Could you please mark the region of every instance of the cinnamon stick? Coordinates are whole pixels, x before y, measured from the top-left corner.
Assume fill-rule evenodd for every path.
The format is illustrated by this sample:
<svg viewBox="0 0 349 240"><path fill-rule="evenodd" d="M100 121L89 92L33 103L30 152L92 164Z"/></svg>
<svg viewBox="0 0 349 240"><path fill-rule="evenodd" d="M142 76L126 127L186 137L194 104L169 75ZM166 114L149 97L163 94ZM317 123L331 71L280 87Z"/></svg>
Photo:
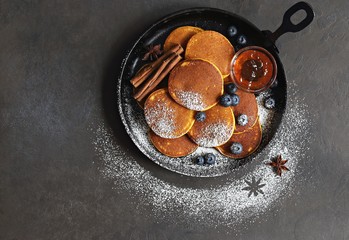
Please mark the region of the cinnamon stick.
<svg viewBox="0 0 349 240"><path fill-rule="evenodd" d="M140 101L152 91L154 90L156 86L160 84L160 83L168 74L176 65L182 58L181 56L176 54L174 58L172 58L161 73L153 82L149 84L143 92L139 94L139 96L135 99L139 101Z"/></svg>
<svg viewBox="0 0 349 240"><path fill-rule="evenodd" d="M176 53L171 53L171 54L167 59L163 60L160 66L156 71L152 77L144 83L144 85L138 90L134 96L135 99L138 99L142 94L159 76L171 60L175 58L176 57Z"/></svg>
<svg viewBox="0 0 349 240"><path fill-rule="evenodd" d="M182 54L181 53L185 50L178 44L177 44L167 51L164 54L151 64L143 69L138 73L137 72L136 76L131 79L131 84L135 87L137 87L141 85L151 74L154 71L160 66L164 59L168 58L172 53Z"/></svg>
<svg viewBox="0 0 349 240"><path fill-rule="evenodd" d="M131 81L131 85L132 83L134 87L137 87L142 84L151 73L154 69L155 68L150 65L149 65L140 70L140 71Z"/></svg>

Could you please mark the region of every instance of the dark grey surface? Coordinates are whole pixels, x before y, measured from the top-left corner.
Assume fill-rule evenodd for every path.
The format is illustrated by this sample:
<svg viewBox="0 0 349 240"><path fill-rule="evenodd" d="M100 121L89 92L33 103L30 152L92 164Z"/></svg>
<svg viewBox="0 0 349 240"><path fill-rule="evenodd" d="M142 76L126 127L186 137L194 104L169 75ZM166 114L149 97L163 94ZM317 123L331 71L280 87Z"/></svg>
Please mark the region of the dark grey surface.
<svg viewBox="0 0 349 240"><path fill-rule="evenodd" d="M125 48L150 24L168 13L190 7L206 6L221 8L240 14L262 29L276 29L285 10L292 5L293 1L145 1L70 1L37 1L1 0L0 5L0 201L0 239L130 239L131 234L135 232L160 239L349 239L349 151L348 147L349 125L349 72L348 68L349 56L349 2L345 0L329 1L310 1L316 14L314 21L310 27L298 34L288 34L280 38L278 44L287 77L298 83L300 97L309 107L313 123L309 154L311 158L305 165L311 177L303 186L295 190L296 194L277 206L258 223L241 228L237 237L234 231L223 226L217 229L207 227L200 230L191 226L168 225L148 216L148 212L140 212L130 206L127 193L113 191L111 182L103 177L98 170L98 161L92 143L93 133L89 130L95 122L102 121L114 130L116 140L140 159L145 158L134 146L124 131L116 112L115 81ZM143 166L157 173L157 177L185 185L187 179L165 170L148 161L143 161ZM219 178L210 180L217 183L225 179Z"/></svg>

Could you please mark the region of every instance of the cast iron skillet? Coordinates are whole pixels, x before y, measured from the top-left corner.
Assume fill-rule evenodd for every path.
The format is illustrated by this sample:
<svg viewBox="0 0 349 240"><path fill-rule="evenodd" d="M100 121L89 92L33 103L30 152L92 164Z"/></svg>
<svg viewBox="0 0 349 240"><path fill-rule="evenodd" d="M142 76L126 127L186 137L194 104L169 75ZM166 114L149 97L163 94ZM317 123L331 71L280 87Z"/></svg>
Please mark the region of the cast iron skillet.
<svg viewBox="0 0 349 240"><path fill-rule="evenodd" d="M297 32L303 29L311 23L314 17L314 13L310 5L304 2L298 2L285 12L281 26L275 32L267 31L261 31L251 23L245 19L239 16L223 10L210 8L197 8L180 11L166 17L157 22L141 35L126 55L121 67L121 72L118 81L118 105L121 118L127 132L138 148L149 158L159 165L172 171L186 175L198 177L208 177L224 175L255 158L262 151L272 138L276 132L281 122L286 105L286 78L283 66L278 56L278 50L274 42L283 34L289 32ZM278 70L277 79L278 85L268 90L276 101L276 107L273 111L271 124L264 129L262 142L257 151L249 157L238 160L233 160L218 154L217 164L209 167L196 166L193 162L193 158L196 156L212 150L200 149L195 153L183 158L171 158L163 155L156 150L152 145L147 136L148 128L144 118L143 111L132 97L132 87L129 81L145 62L141 60L144 54L145 48L150 45L163 44L170 32L176 28L185 25L197 26L206 30L212 30L220 32L228 38L234 46L236 51L244 47L254 45L262 47L268 50L274 57L276 61ZM303 9L306 13L306 17L298 24L291 23L291 16ZM237 28L238 34L232 37L228 37L228 28L233 25ZM247 41L245 45L238 44L238 36L245 35Z"/></svg>

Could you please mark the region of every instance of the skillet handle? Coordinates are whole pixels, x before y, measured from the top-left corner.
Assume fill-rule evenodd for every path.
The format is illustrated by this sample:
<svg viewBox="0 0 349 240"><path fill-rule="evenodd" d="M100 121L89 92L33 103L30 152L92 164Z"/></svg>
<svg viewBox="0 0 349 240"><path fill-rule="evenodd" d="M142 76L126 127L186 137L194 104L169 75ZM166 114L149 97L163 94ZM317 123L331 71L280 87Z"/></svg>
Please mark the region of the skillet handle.
<svg viewBox="0 0 349 240"><path fill-rule="evenodd" d="M288 32L297 32L302 30L306 27L313 21L314 17L314 12L312 8L308 3L304 2L298 2L288 9L285 13L283 17L283 21L281 25L275 32L268 34L271 41L275 44L275 41L282 35ZM303 10L306 12L306 16L302 21L297 24L293 24L291 20L291 17L297 12L301 10Z"/></svg>

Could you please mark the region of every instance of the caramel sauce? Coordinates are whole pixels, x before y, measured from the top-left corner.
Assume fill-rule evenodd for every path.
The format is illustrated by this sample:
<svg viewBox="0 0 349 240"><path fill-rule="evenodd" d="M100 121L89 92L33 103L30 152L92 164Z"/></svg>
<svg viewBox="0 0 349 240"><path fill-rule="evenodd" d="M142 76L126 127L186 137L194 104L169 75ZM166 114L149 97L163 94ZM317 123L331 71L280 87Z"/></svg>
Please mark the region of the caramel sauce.
<svg viewBox="0 0 349 240"><path fill-rule="evenodd" d="M258 50L247 50L241 53L237 58L233 66L233 71L235 79L241 87L247 89L258 90L263 88L268 85L273 77L274 68L272 60L264 53Z"/></svg>

